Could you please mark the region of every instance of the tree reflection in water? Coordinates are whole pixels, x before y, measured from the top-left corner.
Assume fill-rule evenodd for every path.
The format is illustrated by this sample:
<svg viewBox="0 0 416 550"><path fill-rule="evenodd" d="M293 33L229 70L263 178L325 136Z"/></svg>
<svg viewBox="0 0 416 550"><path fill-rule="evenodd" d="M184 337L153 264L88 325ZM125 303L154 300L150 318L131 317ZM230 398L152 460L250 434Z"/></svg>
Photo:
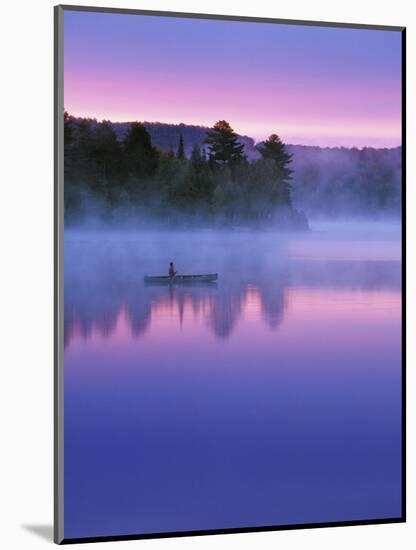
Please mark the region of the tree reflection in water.
<svg viewBox="0 0 416 550"><path fill-rule="evenodd" d="M400 266L398 262L390 261L354 262L332 261L323 262L313 261L287 262L268 272L267 276L263 273L233 276L220 276L218 283L191 285L164 285L149 286L144 284L142 279L126 281L106 274L82 281L67 278L65 290L65 346L68 346L76 333L88 340L94 330L106 339L116 330L118 318L123 307L132 336L138 339L150 329L152 317L163 315L176 318L178 323L182 324L186 316L205 319L207 326L217 338L225 339L230 336L242 316L248 318L255 315L257 319L261 318L271 329L277 329L285 314L287 289L296 288L340 288L354 290L400 289Z"/></svg>

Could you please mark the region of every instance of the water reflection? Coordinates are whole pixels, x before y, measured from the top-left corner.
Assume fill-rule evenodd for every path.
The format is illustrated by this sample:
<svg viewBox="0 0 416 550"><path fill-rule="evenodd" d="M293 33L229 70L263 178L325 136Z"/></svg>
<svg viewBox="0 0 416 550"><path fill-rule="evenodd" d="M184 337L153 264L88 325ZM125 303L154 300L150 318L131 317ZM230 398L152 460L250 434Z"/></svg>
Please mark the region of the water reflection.
<svg viewBox="0 0 416 550"><path fill-rule="evenodd" d="M288 289L297 288L341 289L352 291L400 290L401 279L400 264L395 261L322 261L299 260L288 261L264 275L257 273L222 275L218 283L183 286L152 286L144 285L140 276L137 280L124 280L115 273L98 275L94 280L80 280L75 277L67 277L65 291L65 347L77 338L88 340L94 332L105 338L110 337L116 329L118 320L122 311L131 337L139 338L149 330L153 320L162 317L169 318L181 327L186 319L202 319L210 331L220 339L226 339L231 335L240 318L260 320L273 330L277 329L285 314Z"/></svg>
<svg viewBox="0 0 416 550"><path fill-rule="evenodd" d="M286 243L274 233L242 235L201 232L196 234L158 233L143 235L68 235L65 245L65 525L67 537L252 526L398 517L401 509L401 291L400 242L387 241L334 239L332 229L325 238L306 238ZM144 286L143 275L164 272L171 257L182 273L219 272L216 286Z"/></svg>
<svg viewBox="0 0 416 550"><path fill-rule="evenodd" d="M219 338L227 338L242 315L260 318L272 328L276 328L283 316L285 304L285 285L281 282L276 282L272 288L258 288L246 283L231 287L227 285L213 285L193 287L145 287L139 283L130 287L113 288L108 291L89 293L87 289L79 290L73 294L68 289L65 307L65 346L69 345L73 339L80 336L87 341L95 331L106 339L115 331L118 319L123 310L132 337L138 338L149 330L153 318L168 317L182 326L185 318L204 318L207 327Z"/></svg>

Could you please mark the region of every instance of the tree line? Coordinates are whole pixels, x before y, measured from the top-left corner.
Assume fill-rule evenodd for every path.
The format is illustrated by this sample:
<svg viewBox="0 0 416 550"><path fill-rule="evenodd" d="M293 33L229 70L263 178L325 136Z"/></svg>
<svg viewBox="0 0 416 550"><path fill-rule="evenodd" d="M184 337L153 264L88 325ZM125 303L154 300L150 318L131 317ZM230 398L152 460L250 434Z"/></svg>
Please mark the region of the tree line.
<svg viewBox="0 0 416 550"><path fill-rule="evenodd" d="M146 212L168 223L185 222L239 224L275 222L303 228L307 226L306 218L293 208L291 195L292 157L279 137L274 133L258 147L260 158L249 162L236 133L227 121L221 119L208 131L203 146L194 145L188 157L185 152L185 143L181 134L175 148L161 149L154 146L149 133L141 122L132 122L122 140L118 139L110 121L97 122L90 119L75 119L65 112L64 125L65 214L67 220L74 219L90 214L91 209L95 209L99 215L110 216L118 212L142 213Z"/></svg>

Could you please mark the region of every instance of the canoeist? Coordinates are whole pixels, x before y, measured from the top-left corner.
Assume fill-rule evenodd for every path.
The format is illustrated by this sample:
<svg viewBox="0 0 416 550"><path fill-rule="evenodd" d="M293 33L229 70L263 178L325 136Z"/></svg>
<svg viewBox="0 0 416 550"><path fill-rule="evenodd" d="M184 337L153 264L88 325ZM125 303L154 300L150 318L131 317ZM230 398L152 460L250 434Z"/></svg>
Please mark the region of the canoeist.
<svg viewBox="0 0 416 550"><path fill-rule="evenodd" d="M169 277L175 277L175 276L177 273L174 268L174 266L173 262L170 262L169 266L169 270L168 273Z"/></svg>

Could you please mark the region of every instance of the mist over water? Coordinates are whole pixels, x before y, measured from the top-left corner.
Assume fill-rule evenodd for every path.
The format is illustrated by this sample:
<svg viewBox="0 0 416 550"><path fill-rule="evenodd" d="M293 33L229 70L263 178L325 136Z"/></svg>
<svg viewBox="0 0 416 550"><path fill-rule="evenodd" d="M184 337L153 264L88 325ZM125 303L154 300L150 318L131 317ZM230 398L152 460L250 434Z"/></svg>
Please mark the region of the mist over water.
<svg viewBox="0 0 416 550"><path fill-rule="evenodd" d="M163 229L112 225L67 227L65 234L65 476L68 481L65 494L66 537L273 525L399 517L401 502L401 226L395 222L310 220L309 232L285 233L272 228L255 231L244 226L227 229ZM217 283L190 285L144 285L144 275L166 275L170 260L181 274L218 273Z"/></svg>
<svg viewBox="0 0 416 550"><path fill-rule="evenodd" d="M243 229L217 230L149 230L109 226L77 228L66 231L65 244L65 285L68 310L65 316L69 332L75 324L87 336L92 327L94 314L98 325L105 319L110 325L123 305L130 312L130 303L140 301L141 323L137 311L131 311L134 322L147 328L152 306L158 301L167 300L176 303L189 299L199 305L206 299L214 308L211 313L217 320L216 332L225 336L237 320L247 294L257 292L262 299L262 312L265 322L274 323L284 313L284 296L287 289L302 286L321 287L328 290L342 288L349 291L387 289L399 290L401 278L400 265L400 223L356 222L331 222L318 220L313 223L311 232L283 234L273 230L256 232ZM169 261L173 261L179 274L219 273L218 283L205 285L148 287L143 284L144 275L167 275ZM91 323L82 320L82 314L89 306ZM223 309L223 319L218 318L218 308Z"/></svg>

